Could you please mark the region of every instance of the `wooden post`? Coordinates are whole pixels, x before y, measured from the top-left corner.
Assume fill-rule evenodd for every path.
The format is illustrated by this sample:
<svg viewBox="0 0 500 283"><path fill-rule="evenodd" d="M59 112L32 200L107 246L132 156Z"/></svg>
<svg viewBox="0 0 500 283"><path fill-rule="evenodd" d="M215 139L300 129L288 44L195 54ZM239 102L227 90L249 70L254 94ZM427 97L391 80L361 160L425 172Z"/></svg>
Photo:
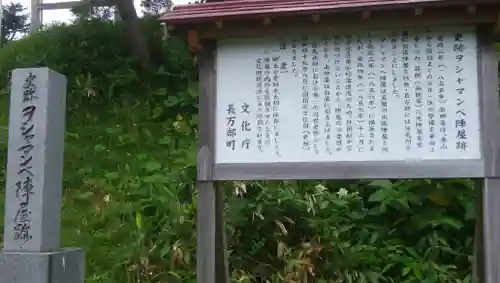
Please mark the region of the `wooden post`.
<svg viewBox="0 0 500 283"><path fill-rule="evenodd" d="M484 144L483 149L483 155L486 162L486 177L483 184L483 189L478 200L478 223L477 227L479 236L477 240L476 255L478 279L479 283L496 283L500 282L500 185L499 159L500 151L499 145L500 137L500 133L498 129L498 122L500 119L500 113L498 110L499 100L498 77L498 60L494 44L491 37L485 36L479 39L483 42L480 47L481 61L479 74L483 103L483 123L482 127Z"/></svg>
<svg viewBox="0 0 500 283"><path fill-rule="evenodd" d="M198 199L197 224L197 283L229 283L229 277L226 241L225 236L224 209L224 192L212 178L213 155L212 151L214 142L213 119L206 119L202 118L200 121L200 149L198 155L198 173L197 180ZM202 43L198 50L200 70L200 90L199 117L213 117L216 81L215 68L215 43L211 41L207 41Z"/></svg>
<svg viewBox="0 0 500 283"><path fill-rule="evenodd" d="M482 225L482 237L481 242L482 246L479 252L480 257L478 259L480 264L478 264L480 274L479 278L479 282L484 283L495 283L500 282L500 251L500 221L498 215L500 215L500 178L486 178L484 182L484 186L482 198L477 201L482 202L482 218L478 219Z"/></svg>

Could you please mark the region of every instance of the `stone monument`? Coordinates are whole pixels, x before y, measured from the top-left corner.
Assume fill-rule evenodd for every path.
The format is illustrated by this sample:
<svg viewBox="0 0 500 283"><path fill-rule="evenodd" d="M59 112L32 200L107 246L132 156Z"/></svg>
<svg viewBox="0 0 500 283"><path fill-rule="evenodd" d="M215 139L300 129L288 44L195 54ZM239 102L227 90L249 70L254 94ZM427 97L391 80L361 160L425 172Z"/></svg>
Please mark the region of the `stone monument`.
<svg viewBox="0 0 500 283"><path fill-rule="evenodd" d="M84 283L84 252L79 248L60 248L62 193L66 100L66 77L47 68L26 68L12 71L9 128L8 155L6 170L6 190L3 246L3 250L0 254L0 283Z"/></svg>

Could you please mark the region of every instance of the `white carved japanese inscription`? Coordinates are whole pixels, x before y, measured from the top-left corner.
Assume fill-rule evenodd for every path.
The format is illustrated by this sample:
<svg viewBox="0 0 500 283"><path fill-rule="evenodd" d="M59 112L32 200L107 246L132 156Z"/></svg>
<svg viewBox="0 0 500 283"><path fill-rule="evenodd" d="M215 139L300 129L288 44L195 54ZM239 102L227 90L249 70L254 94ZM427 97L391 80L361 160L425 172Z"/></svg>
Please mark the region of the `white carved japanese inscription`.
<svg viewBox="0 0 500 283"><path fill-rule="evenodd" d="M227 39L219 41L217 52L217 90L215 122L215 163L226 163L326 162L347 161L390 161L413 160L481 159L480 144L477 44L475 28L467 26L455 26L391 30L372 30L347 33L312 35L285 38Z"/></svg>

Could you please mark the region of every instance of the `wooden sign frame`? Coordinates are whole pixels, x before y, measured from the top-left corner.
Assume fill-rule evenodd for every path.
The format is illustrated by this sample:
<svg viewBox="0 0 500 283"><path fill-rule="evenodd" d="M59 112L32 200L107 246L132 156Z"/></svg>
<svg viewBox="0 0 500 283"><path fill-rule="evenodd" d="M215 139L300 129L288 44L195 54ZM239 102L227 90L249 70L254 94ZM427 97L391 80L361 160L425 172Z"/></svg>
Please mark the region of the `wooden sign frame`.
<svg viewBox="0 0 500 283"><path fill-rule="evenodd" d="M333 14L309 12L287 17L274 17L261 14L252 18L245 17L215 20L213 24L191 20L186 15L186 20L182 19L184 12L179 9L179 15L166 15L162 20L179 20L178 24L168 27L170 34L186 35L191 51L197 54L200 73L199 131L200 135L200 149L198 155L198 172L197 269L197 283L230 283L225 235L223 191L218 185L218 181L229 180L345 179L456 178L480 178L484 180L484 189L480 190L479 213L475 245L474 281L489 283L500 283L500 220L500 150L500 102L498 90L498 63L493 43L500 33L500 2L492 0L463 1L455 0L426 1L422 0L394 5L392 10L367 6L347 9ZM288 34L339 30L382 29L396 26L402 28L441 25L472 25L477 28L478 76L480 106L481 158L474 160L347 162L238 164L216 164L214 159L215 147L215 116L217 85L216 52L217 40L222 38L275 36Z"/></svg>
<svg viewBox="0 0 500 283"><path fill-rule="evenodd" d="M217 88L216 51L216 40L207 40L202 43L202 51L199 55L200 73L200 144L199 160L204 167L210 167L200 176L201 180L213 181L224 180L261 180L320 179L324 180L333 179L387 179L410 178L472 178L495 177L500 176L500 135L496 129L500 122L500 112L497 106L500 102L497 92L498 85L496 52L488 34L478 28L477 34L478 38L478 89L480 104L481 151L482 159L461 159L443 160L379 161L365 162L361 161L343 162L310 162L302 163L296 162L236 164L216 164L213 157L215 153L215 136L216 130L215 105Z"/></svg>

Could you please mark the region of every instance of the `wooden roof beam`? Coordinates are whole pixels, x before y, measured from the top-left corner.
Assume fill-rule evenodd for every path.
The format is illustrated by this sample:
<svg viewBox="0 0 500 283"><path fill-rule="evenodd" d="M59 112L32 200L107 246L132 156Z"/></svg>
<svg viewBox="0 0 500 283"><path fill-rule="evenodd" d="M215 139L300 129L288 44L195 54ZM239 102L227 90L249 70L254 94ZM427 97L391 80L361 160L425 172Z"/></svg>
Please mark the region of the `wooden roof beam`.
<svg viewBox="0 0 500 283"><path fill-rule="evenodd" d="M416 7L414 10L415 17L416 16L422 16L424 12L423 8L421 7Z"/></svg>
<svg viewBox="0 0 500 283"><path fill-rule="evenodd" d="M362 14L362 20L369 20L371 17L371 12L369 11L363 11Z"/></svg>
<svg viewBox="0 0 500 283"><path fill-rule="evenodd" d="M496 22L494 25L491 37L491 39L495 41L500 39L500 12L498 12L498 14Z"/></svg>
<svg viewBox="0 0 500 283"><path fill-rule="evenodd" d="M465 8L467 9L467 13L470 14L476 14L477 10L477 6L475 5L469 5Z"/></svg>

